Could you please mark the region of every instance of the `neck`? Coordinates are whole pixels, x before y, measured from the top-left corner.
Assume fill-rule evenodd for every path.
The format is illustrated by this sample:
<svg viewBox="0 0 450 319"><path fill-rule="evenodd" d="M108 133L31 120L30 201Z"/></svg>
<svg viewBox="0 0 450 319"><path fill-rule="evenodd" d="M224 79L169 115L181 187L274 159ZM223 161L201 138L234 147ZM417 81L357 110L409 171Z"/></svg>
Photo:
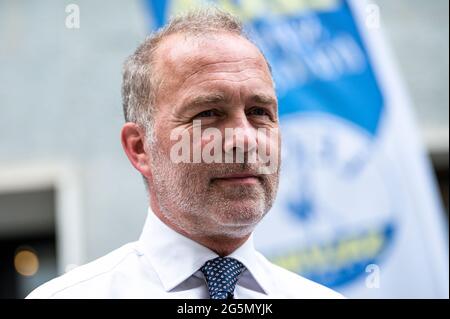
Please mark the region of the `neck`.
<svg viewBox="0 0 450 319"><path fill-rule="evenodd" d="M246 242L249 237L250 237L251 233L246 234L242 236L237 237L233 237L225 235L216 235L210 236L194 235L187 232L168 220L157 205L154 205L155 201L150 201L150 206L154 214L163 222L169 227L175 231L188 238L208 248L216 253L222 257L228 256Z"/></svg>
<svg viewBox="0 0 450 319"><path fill-rule="evenodd" d="M222 257L228 256L245 243L245 241L249 238L250 234L243 237L237 238L232 238L223 236L207 237L200 237L192 236L190 237L186 234L185 236L193 240L210 249Z"/></svg>

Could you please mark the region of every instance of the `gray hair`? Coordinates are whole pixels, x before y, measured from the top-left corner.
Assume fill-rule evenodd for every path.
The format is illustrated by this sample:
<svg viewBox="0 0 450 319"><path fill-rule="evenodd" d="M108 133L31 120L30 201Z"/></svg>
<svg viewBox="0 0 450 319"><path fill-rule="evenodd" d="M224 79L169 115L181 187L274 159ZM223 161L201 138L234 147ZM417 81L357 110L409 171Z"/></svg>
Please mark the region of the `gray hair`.
<svg viewBox="0 0 450 319"><path fill-rule="evenodd" d="M133 122L145 129L148 141L153 141L153 122L154 105L156 98L156 92L160 80L157 76L154 70L154 58L155 52L162 40L170 35L177 33L181 33L195 36L213 33L225 32L239 35L251 41L244 31L242 24L237 18L230 14L214 7L199 9L172 18L167 25L147 37L144 41L126 61L123 69L122 98L124 115L127 122Z"/></svg>

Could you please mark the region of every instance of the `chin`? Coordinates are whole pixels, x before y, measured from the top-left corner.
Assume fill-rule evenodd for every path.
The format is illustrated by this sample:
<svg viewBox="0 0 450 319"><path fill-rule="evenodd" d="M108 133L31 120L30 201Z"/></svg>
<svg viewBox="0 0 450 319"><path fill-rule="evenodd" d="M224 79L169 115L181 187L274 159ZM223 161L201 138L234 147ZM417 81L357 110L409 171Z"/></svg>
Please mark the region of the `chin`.
<svg viewBox="0 0 450 319"><path fill-rule="evenodd" d="M216 218L221 225L239 228L254 228L261 220L265 214L265 210L261 207L260 203L255 203L253 202L248 205L242 202L231 203L227 204L225 209L220 209L216 210L217 214Z"/></svg>

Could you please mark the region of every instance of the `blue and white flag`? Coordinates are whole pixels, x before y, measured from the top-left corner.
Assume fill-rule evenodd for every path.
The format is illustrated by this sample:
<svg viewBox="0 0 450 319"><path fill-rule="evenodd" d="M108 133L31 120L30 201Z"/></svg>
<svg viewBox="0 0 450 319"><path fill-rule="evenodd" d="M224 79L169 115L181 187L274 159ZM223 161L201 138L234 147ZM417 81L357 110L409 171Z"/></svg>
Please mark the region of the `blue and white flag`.
<svg viewBox="0 0 450 319"><path fill-rule="evenodd" d="M304 1L256 1L146 0L152 19L151 29L161 27L170 15L207 3L220 6L241 18L252 38L264 53L272 66L279 104L283 144L282 170L278 195L274 206L255 233L256 246L272 261L292 271L337 290L348 297L367 298L448 298L448 246L446 225L429 164L412 117L410 103L377 23L377 7L364 1L328 0Z"/></svg>

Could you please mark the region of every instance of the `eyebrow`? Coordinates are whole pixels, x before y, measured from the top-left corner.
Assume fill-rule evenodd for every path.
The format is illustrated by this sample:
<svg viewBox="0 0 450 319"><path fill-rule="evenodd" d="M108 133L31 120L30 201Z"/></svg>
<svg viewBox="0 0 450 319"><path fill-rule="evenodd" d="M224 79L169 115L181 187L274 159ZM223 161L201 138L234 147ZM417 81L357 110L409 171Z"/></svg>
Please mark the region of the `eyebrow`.
<svg viewBox="0 0 450 319"><path fill-rule="evenodd" d="M184 110L190 109L201 106L206 105L217 105L227 103L231 101L230 97L221 93L208 93L210 94L205 94L197 96L189 100L182 108ZM264 105L277 105L277 100L270 95L262 94L252 94L247 100L253 103Z"/></svg>
<svg viewBox="0 0 450 319"><path fill-rule="evenodd" d="M261 94L255 94L251 96L249 100L255 103L266 105L272 105L270 104L277 105L277 100L273 97L271 95Z"/></svg>
<svg viewBox="0 0 450 319"><path fill-rule="evenodd" d="M199 95L192 99L188 102L186 104L187 107L202 106L200 105L211 104L218 104L225 103L230 101L231 100L224 95L219 93L210 93L212 94Z"/></svg>

